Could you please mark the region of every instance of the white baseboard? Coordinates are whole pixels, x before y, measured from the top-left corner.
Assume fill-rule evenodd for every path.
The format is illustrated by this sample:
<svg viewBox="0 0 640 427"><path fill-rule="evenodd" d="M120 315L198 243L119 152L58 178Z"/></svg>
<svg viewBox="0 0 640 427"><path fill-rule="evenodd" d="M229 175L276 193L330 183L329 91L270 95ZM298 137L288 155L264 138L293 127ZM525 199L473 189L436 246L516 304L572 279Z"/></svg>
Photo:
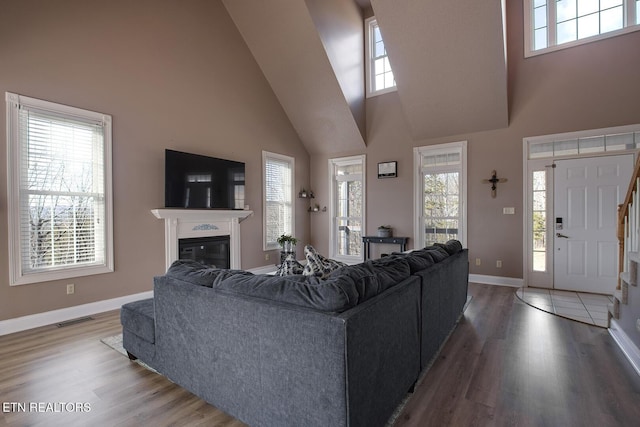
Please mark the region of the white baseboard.
<svg viewBox="0 0 640 427"><path fill-rule="evenodd" d="M608 331L612 337L629 361L632 366L638 375L640 376L640 350L619 325L615 319L611 319Z"/></svg>
<svg viewBox="0 0 640 427"><path fill-rule="evenodd" d="M124 304L134 301L153 297L153 291L145 292L86 304L21 317L0 321L0 336L22 331L38 327L45 326L78 318L108 311L118 309Z"/></svg>
<svg viewBox="0 0 640 427"><path fill-rule="evenodd" d="M487 275L469 274L469 282L485 284L494 285L516 287L521 287L525 284L523 279L507 277L493 276Z"/></svg>

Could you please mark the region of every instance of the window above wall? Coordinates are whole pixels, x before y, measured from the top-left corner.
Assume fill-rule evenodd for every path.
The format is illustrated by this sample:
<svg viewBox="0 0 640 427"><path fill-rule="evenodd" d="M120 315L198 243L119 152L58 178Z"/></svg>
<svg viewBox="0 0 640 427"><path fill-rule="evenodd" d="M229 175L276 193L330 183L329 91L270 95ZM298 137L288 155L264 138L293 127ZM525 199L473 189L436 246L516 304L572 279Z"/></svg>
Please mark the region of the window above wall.
<svg viewBox="0 0 640 427"><path fill-rule="evenodd" d="M373 17L365 20L366 66L367 97L379 95L385 93L391 92L396 90L396 83L382 35L376 19Z"/></svg>
<svg viewBox="0 0 640 427"><path fill-rule="evenodd" d="M640 30L640 0L525 0L525 56L527 57L562 49L634 31Z"/></svg>

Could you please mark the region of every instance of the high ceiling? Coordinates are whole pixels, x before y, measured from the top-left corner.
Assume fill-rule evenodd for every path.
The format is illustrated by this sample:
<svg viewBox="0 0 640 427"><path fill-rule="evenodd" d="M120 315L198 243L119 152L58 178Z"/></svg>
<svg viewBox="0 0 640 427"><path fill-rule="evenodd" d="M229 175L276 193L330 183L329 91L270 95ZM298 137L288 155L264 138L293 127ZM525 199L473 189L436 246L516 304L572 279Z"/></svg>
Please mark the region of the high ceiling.
<svg viewBox="0 0 640 427"><path fill-rule="evenodd" d="M458 0L454 2L443 0L311 0L272 0L268 2L257 2L250 0L222 0L228 11L310 154L362 150L366 145L364 67L363 9L371 6L378 21L393 68L403 111L415 140L506 127L508 123L507 80L503 0Z"/></svg>

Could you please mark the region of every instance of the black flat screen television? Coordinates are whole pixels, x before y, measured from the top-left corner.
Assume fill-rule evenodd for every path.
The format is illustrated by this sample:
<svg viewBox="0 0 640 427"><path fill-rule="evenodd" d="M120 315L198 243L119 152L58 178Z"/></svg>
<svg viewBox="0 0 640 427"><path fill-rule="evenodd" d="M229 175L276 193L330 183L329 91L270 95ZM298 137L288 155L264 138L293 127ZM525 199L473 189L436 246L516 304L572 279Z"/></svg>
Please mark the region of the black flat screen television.
<svg viewBox="0 0 640 427"><path fill-rule="evenodd" d="M244 209L245 167L244 163L166 149L165 154L165 208L213 209L240 210Z"/></svg>

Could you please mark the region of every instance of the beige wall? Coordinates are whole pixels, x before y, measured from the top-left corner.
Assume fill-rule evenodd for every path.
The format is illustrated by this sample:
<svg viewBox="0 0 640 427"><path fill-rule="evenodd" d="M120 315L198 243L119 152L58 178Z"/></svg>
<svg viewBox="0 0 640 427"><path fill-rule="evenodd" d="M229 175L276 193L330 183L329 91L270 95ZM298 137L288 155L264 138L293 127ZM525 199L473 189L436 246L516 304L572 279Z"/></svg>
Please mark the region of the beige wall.
<svg viewBox="0 0 640 427"><path fill-rule="evenodd" d="M0 144L0 314L1 320L152 290L152 276L164 273L164 227L149 211L164 205L164 148L170 148L246 162L247 179L246 200L255 215L241 223L243 268L267 265L275 259L275 252L271 252L271 261L266 261L262 250L261 149L294 156L296 161L296 187L309 187L309 156L223 6L218 1L114 0L99 2L80 0L28 0L22 1L0 0L0 93L11 92L106 113L113 115L113 158L115 273L45 283L10 287L8 281L6 170L6 144ZM299 201L295 235L303 242L309 241L309 218L304 201ZM75 295L66 296L65 283L75 283ZM0 115L0 135L5 135L5 112Z"/></svg>
<svg viewBox="0 0 640 427"><path fill-rule="evenodd" d="M468 243L471 261L481 257L482 266L471 265L470 273L516 278L523 278L522 155L522 141L524 137L640 123L640 32L633 33L556 52L525 59L523 53L523 17L522 0L508 0L507 11L510 123L505 129L424 140L412 140L396 93L367 99L367 149L363 152L344 152L335 155L367 154L367 233L375 233L378 225L392 224L395 235L413 236L413 208L412 147L464 140L468 141ZM328 205L327 156L312 156L311 179L317 198ZM319 213L312 217L312 239L321 251L328 251L329 213ZM399 177L395 179L376 179L377 162L398 160ZM481 181L490 177L493 169L509 181L498 185L497 198L491 199L489 186ZM517 215L502 215L502 207L515 207ZM497 258L503 260L503 268L495 268Z"/></svg>

